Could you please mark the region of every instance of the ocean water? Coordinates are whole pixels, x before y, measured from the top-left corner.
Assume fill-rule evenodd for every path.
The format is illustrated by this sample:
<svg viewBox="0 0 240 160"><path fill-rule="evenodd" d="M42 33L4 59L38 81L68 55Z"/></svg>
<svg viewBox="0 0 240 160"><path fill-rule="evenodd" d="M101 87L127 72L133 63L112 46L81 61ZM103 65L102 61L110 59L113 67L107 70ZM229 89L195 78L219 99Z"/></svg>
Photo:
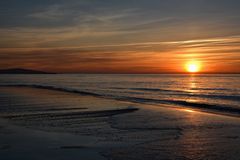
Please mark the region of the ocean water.
<svg viewBox="0 0 240 160"><path fill-rule="evenodd" d="M50 90L59 90L68 93L70 92L81 95L90 95L110 99L114 99L145 104L154 104L158 105L165 104L172 106L187 108L204 110L218 113L229 114L240 116L240 75L238 74L196 75L159 74L154 75L148 74L133 75L123 74L66 74L22 75L1 75L0 80L0 86L17 86L37 88L42 88Z"/></svg>
<svg viewBox="0 0 240 160"><path fill-rule="evenodd" d="M41 157L53 159L58 159L59 155L66 155L65 159L82 157L84 153L91 157L92 154L84 149L94 150L99 149L100 154L109 159L119 160L126 159L136 160L183 159L211 159L223 160L230 159L239 160L240 128L240 112L240 75L140 75L76 74L45 74L43 75L0 75L0 140L0 153L3 159L15 159L19 157L23 159L34 159ZM70 140L62 137L63 132L70 136ZM24 128L30 129L30 136L25 133ZM82 140L81 136L87 136L92 140ZM50 137L43 137L51 133L55 133ZM11 125L18 130L11 130ZM219 116L221 113L228 116Z"/></svg>

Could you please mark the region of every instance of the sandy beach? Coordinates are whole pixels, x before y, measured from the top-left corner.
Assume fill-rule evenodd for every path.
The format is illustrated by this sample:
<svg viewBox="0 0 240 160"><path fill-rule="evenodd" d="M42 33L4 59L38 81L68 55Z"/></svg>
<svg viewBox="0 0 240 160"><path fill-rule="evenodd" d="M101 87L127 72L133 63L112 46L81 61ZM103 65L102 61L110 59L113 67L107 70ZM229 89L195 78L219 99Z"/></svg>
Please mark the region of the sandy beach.
<svg viewBox="0 0 240 160"><path fill-rule="evenodd" d="M144 105L89 96L80 96L76 94L41 89L21 87L0 87L1 94L0 98L1 102L0 152L1 156L4 160L20 159L56 159L67 160L84 159L88 160L103 159L111 159L115 160L126 159L154 159L237 159L240 155L239 151L240 145L240 119L235 117L221 115L197 111L186 108L179 108L161 105ZM51 104L51 108L47 107Z"/></svg>

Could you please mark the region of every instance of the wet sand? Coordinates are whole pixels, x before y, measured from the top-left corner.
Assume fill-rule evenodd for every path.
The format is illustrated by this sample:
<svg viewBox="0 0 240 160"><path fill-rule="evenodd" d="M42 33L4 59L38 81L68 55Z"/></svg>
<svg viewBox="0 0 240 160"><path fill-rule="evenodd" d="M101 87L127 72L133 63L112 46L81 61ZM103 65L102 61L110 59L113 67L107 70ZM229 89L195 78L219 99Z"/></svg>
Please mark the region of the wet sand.
<svg viewBox="0 0 240 160"><path fill-rule="evenodd" d="M80 96L75 94L49 90L18 87L0 87L1 116L0 127L0 152L1 156L4 160L21 159L60 159L67 160L84 159L88 160L97 159L111 159L115 160L126 159L136 160L147 159L157 160L162 159L228 159L237 160L240 156L240 119L236 117L226 116L180 108L170 106L144 105L100 98L89 96Z"/></svg>

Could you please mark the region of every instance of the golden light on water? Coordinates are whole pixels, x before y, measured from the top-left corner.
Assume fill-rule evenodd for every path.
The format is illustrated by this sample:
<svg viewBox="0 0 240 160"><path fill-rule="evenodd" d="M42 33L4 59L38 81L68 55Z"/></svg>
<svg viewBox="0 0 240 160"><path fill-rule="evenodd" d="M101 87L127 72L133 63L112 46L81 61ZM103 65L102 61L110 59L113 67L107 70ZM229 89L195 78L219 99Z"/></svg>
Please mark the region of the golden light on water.
<svg viewBox="0 0 240 160"><path fill-rule="evenodd" d="M184 111L192 113L196 111L189 109L184 109Z"/></svg>
<svg viewBox="0 0 240 160"><path fill-rule="evenodd" d="M189 62L186 64L186 68L187 72L194 73L196 73L200 71L201 67L199 62L195 61L190 61L192 62Z"/></svg>

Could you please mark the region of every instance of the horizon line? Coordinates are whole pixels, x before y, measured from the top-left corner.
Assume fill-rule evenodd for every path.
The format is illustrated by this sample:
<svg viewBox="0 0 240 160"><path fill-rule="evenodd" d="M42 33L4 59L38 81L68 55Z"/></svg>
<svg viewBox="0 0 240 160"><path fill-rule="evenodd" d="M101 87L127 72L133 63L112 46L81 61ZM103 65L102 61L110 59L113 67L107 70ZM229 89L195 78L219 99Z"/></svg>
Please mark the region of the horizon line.
<svg viewBox="0 0 240 160"><path fill-rule="evenodd" d="M6 68L4 69L0 69L0 71L4 71L21 70L25 70L39 72L44 72L50 74L186 74L191 75L208 74L240 74L240 72L197 72L193 73L187 72L99 72L95 71L91 72L75 71L63 71L65 72L57 71L50 71L34 69L22 68Z"/></svg>

